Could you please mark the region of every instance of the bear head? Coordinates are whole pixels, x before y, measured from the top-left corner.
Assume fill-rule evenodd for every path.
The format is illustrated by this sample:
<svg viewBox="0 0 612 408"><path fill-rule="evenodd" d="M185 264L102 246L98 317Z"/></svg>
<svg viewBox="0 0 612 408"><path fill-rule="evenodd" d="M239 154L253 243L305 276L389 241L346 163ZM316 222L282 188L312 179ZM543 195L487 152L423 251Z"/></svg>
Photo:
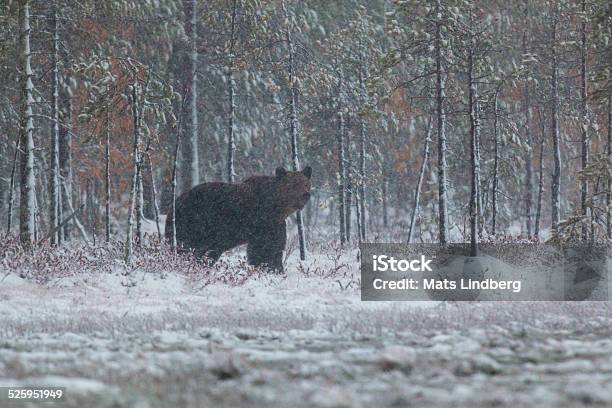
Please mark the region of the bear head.
<svg viewBox="0 0 612 408"><path fill-rule="evenodd" d="M312 169L309 165L301 171L292 172L286 170L282 167L278 167L275 172L275 180L277 187L277 196L278 200L277 204L283 209L286 216L303 209L310 198Z"/></svg>

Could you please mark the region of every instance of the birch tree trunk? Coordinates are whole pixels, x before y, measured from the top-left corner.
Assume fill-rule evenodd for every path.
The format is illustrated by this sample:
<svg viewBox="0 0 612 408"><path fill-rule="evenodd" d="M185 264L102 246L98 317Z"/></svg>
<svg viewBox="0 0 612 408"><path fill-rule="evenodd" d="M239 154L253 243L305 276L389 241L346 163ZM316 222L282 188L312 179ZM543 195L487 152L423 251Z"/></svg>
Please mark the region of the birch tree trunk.
<svg viewBox="0 0 612 408"><path fill-rule="evenodd" d="M468 98L468 103L470 122L470 140L471 178L471 191L469 208L470 218L470 255L474 257L478 255L478 193L479 167L477 151L479 121L477 109L477 88L474 77L474 55L475 49L474 44L473 33L472 36L468 59L468 79L469 83Z"/></svg>
<svg viewBox="0 0 612 408"><path fill-rule="evenodd" d="M446 136L445 132L446 122L446 115L444 106L446 94L445 85L446 79L446 75L443 64L444 59L442 45L443 38L442 31L442 10L441 1L437 0L436 5L436 12L437 18L436 22L435 45L436 75L436 100L437 122L438 154L438 202L439 224L439 238L440 244L445 245L448 241L448 218L447 205L446 152Z"/></svg>
<svg viewBox="0 0 612 408"><path fill-rule="evenodd" d="M477 231L480 237L484 227L484 203L483 205L484 196L483 191L484 191L481 179L480 169L479 169L481 161L481 134L480 119L481 115L480 106L480 102L478 98L477 85L478 84L474 83L474 98L475 98L474 102L475 118L477 125L475 128L475 146L476 162L478 166L478 170L476 173L476 183L477 205L478 227Z"/></svg>
<svg viewBox="0 0 612 408"><path fill-rule="evenodd" d="M498 121L499 117L498 108L498 90L495 94L493 103L494 115L493 131L494 141L494 159L493 180L492 203L492 222L491 226L493 235L496 235L497 231L498 196L499 182L499 167L500 153L499 148Z"/></svg>
<svg viewBox="0 0 612 408"><path fill-rule="evenodd" d="M361 199L359 195L359 193L356 194L355 204L356 220L357 224L358 236L358 242L360 243L364 241L361 234L362 228L361 222L362 222L361 208L360 207L361 203Z"/></svg>
<svg viewBox="0 0 612 408"><path fill-rule="evenodd" d="M144 196L145 192L143 171L144 155L148 153L151 141L151 136L149 131L148 140L144 149L140 148L141 135L144 122L143 121L146 99L148 88L148 78L141 90L139 85L135 76L132 94L134 130L138 135L139 142L136 146L137 150L136 158L138 159L136 163L136 173L137 177L135 210L136 218L136 241L139 246L143 242L144 237L143 222L145 220L144 213ZM150 196L146 198L150 199Z"/></svg>
<svg viewBox="0 0 612 408"><path fill-rule="evenodd" d="M586 167L589 160L589 141L588 128L589 124L588 111L587 78L587 38L586 15L586 0L582 0L581 5L582 18L581 29L581 76L580 80L581 96L581 114L582 118L581 147L581 164L583 171ZM586 221L588 214L587 202L588 192L588 182L586 178L581 179L581 211L584 218L582 225L582 238L585 242L588 238L588 226Z"/></svg>
<svg viewBox="0 0 612 408"><path fill-rule="evenodd" d="M607 117L608 121L607 138L608 170L608 179L606 197L606 227L607 237L610 241L612 238L612 96L608 95L608 113Z"/></svg>
<svg viewBox="0 0 612 408"><path fill-rule="evenodd" d="M20 241L25 246L30 246L34 244L35 222L35 188L34 165L34 145L33 134L34 130L33 115L33 74L31 66L30 31L30 0L21 0L20 5L21 62L23 72L22 95L22 127L20 132L22 152L20 156L21 160L20 199Z"/></svg>
<svg viewBox="0 0 612 408"><path fill-rule="evenodd" d="M38 186L41 188L36 188L36 181L35 181L34 196L34 227L33 240L35 245L38 241L40 221L40 214L39 197L42 193L42 186ZM35 180L37 175L34 175Z"/></svg>
<svg viewBox="0 0 612 408"><path fill-rule="evenodd" d="M111 127L109 107L107 104L106 111L106 127L105 150L105 239L106 243L110 243L111 229L110 225L111 223L111 193L110 164L110 143Z"/></svg>
<svg viewBox="0 0 612 408"><path fill-rule="evenodd" d="M12 220L14 201L15 191L15 182L17 170L17 163L19 159L20 150L21 142L21 135L18 135L17 140L15 145L15 149L11 171L9 186L8 211L7 225L6 236L8 237L11 232L12 226Z"/></svg>
<svg viewBox="0 0 612 408"><path fill-rule="evenodd" d="M183 151L183 159L181 176L183 188L188 189L200 183L199 170L199 148L198 137L199 129L197 104L198 100L197 75L198 55L197 45L198 41L197 24L197 0L184 0L185 20L185 33L188 39L189 45L188 49L189 56L186 69L186 81L189 87L188 97L189 99L189 125L184 127L188 134L185 139L186 145Z"/></svg>
<svg viewBox="0 0 612 408"><path fill-rule="evenodd" d="M200 169L199 158L199 146L198 139L199 127L197 101L198 101L197 74L198 58L197 41L198 37L197 30L197 0L191 0L192 5L191 8L192 12L190 21L191 47L191 63L190 67L191 71L190 75L191 83L191 98L190 102L191 114L191 129L190 142L192 151L191 164L191 185L194 186L200 184L200 180L199 173Z"/></svg>
<svg viewBox="0 0 612 408"><path fill-rule="evenodd" d="M541 110L538 110L539 115L539 119L541 130L540 142L539 151L539 171L538 192L536 205L536 209L535 226L534 232L535 238L539 240L540 231L541 215L541 210L543 197L544 163L544 143L546 139L546 128L544 120Z"/></svg>
<svg viewBox="0 0 612 408"><path fill-rule="evenodd" d="M143 228L142 228L144 216L143 208L144 196L143 192L142 171L140 163L140 158L141 154L139 150L138 155L139 160L136 169L137 174L136 195L135 209L136 225L136 241L137 245L141 244L143 240Z"/></svg>
<svg viewBox="0 0 612 408"><path fill-rule="evenodd" d="M59 228L57 228L60 222L59 215L60 215L59 206L59 195L60 191L59 186L59 85L59 48L60 46L58 20L58 7L57 0L54 0L52 6L53 52L52 56L53 74L53 85L52 105L53 127L51 141L50 202L50 230L53 231L50 238L52 246L60 244Z"/></svg>
<svg viewBox="0 0 612 408"><path fill-rule="evenodd" d="M382 209L383 225L385 228L388 227L389 222L388 221L388 171L387 164L383 158L381 165L381 172L382 180L381 184L382 204Z"/></svg>
<svg viewBox="0 0 612 408"><path fill-rule="evenodd" d="M176 136L172 166L171 183L171 195L170 212L169 216L171 221L170 225L171 229L170 234L170 243L172 251L176 254L177 248L176 225L176 202L177 184L178 162L180 150L182 129L183 125L185 99L183 97L179 111L179 117ZM167 230L164 235L168 237Z"/></svg>
<svg viewBox="0 0 612 408"><path fill-rule="evenodd" d="M234 76L235 54L235 37L238 0L233 0L233 4L231 20L231 29L230 40L229 59L227 79L229 100L228 125L227 168L227 177L228 183L233 183L235 175L234 163L235 141L235 81Z"/></svg>
<svg viewBox="0 0 612 408"><path fill-rule="evenodd" d="M342 245L344 245L346 241L346 223L345 200L346 175L345 170L345 157L344 140L345 126L344 109L343 96L344 76L343 69L340 68L338 83L337 105L338 111L338 129L337 138L338 160L338 205L339 217L340 239Z"/></svg>
<svg viewBox="0 0 612 408"><path fill-rule="evenodd" d="M177 179L177 174L179 153L179 149L181 141L180 134L181 136L181 131L182 115L183 109L181 106L181 112L178 114L180 115L179 124L176 134L176 140L174 150L172 172L171 195L171 206L170 211L171 223L171 227L170 240L171 248L175 253L177 248L176 227L176 201ZM166 237L168 236L166 232Z"/></svg>
<svg viewBox="0 0 612 408"><path fill-rule="evenodd" d="M554 237L558 234L558 225L560 221L560 188L561 166L560 140L558 118L558 107L559 103L558 90L558 72L557 49L557 37L558 15L558 10L554 11L552 30L551 43L550 45L552 54L551 65L551 134L553 142L553 147L554 165L552 178L551 195L552 231Z"/></svg>
<svg viewBox="0 0 612 408"><path fill-rule="evenodd" d="M60 177L61 190L60 197L61 205L60 214L71 214L73 190L72 175L72 130L71 126L72 120L72 101L68 86L66 79L64 79L64 83L60 93L60 122L59 145L59 155ZM66 240L70 239L72 230L77 221L75 216L70 222L64 223L64 225L60 230L60 240Z"/></svg>
<svg viewBox="0 0 612 408"><path fill-rule="evenodd" d="M86 224L90 229L92 233L92 242L94 246L96 245L97 231L97 204L98 204L96 199L97 195L97 180L92 179L88 179L86 186L85 195L83 202L87 211L86 214Z"/></svg>
<svg viewBox="0 0 612 408"><path fill-rule="evenodd" d="M154 220L155 216L155 211L154 207L155 205L153 197L153 175L149 171L149 165L145 166L146 159L144 158L148 157L148 148L143 153L141 150L141 156L142 160L141 162L140 177L142 186L143 200L142 207L143 211L143 220L149 219L150 220Z"/></svg>
<svg viewBox="0 0 612 408"><path fill-rule="evenodd" d="M138 112L137 86L135 82L132 86L132 102L133 130L134 134L133 139L133 147L132 151L133 161L133 171L131 187L130 202L130 206L128 212L128 217L126 238L125 247L125 262L130 264L133 251L133 222L138 190L140 160L139 153L140 134Z"/></svg>
<svg viewBox="0 0 612 408"><path fill-rule="evenodd" d="M525 156L526 167L525 180L525 225L527 236L530 237L532 233L532 201L533 179L533 165L532 142L530 121L531 117L530 108L530 95L528 82L526 81L524 85L523 93L524 122L525 139L527 146L527 152ZM522 46L524 55L528 54L527 37L527 29L523 33ZM525 21L528 21L528 6L529 8L528 0L526 0L524 15Z"/></svg>
<svg viewBox="0 0 612 408"><path fill-rule="evenodd" d="M360 118L359 160L359 199L358 204L359 212L358 216L359 224L359 233L361 241L366 241L366 142L368 131L366 119L363 113ZM361 95L364 107L368 105L367 89L366 91L365 81L368 75L368 68L363 49L363 43L359 42L362 49L361 55L361 68L359 71L359 82Z"/></svg>
<svg viewBox="0 0 612 408"><path fill-rule="evenodd" d="M298 108L299 82L295 75L295 51L288 13L283 0L282 7L287 20L286 35L286 39L289 53L288 70L289 89L290 93L289 104L289 119L291 143L292 167L293 171L299 171L299 152L298 147L299 129ZM298 236L300 255L302 261L306 260L306 249L305 234L303 222L302 211L296 212L296 220L298 231Z"/></svg>
<svg viewBox="0 0 612 408"><path fill-rule="evenodd" d="M429 145L431 137L432 120L430 116L428 123L427 131L423 151L423 158L419 173L414 195L414 201L412 213L410 223L407 242L410 243L412 242L413 232L416 221L417 214L419 213L419 204L420 194L421 188L429 157Z"/></svg>
<svg viewBox="0 0 612 408"><path fill-rule="evenodd" d="M346 134L345 145L345 161L346 183L345 203L346 237L347 242L350 242L351 238L352 216L353 186L352 164L351 143L351 130L350 132L351 125L349 121L348 130L344 133Z"/></svg>
<svg viewBox="0 0 612 408"><path fill-rule="evenodd" d="M544 167L543 162L544 158L543 154L544 148L544 139L540 140L539 155L539 161L540 159L539 168L538 195L537 197L536 210L535 225L534 236L539 240L540 231L541 213L542 202L543 194L543 184Z"/></svg>
<svg viewBox="0 0 612 408"><path fill-rule="evenodd" d="M154 213L154 218L156 225L156 229L158 234L158 238L161 242L162 237L159 219L159 207L157 201L157 192L154 175L153 166L150 153L147 152L147 155L146 155L149 166L149 171L151 178L151 187L152 201Z"/></svg>

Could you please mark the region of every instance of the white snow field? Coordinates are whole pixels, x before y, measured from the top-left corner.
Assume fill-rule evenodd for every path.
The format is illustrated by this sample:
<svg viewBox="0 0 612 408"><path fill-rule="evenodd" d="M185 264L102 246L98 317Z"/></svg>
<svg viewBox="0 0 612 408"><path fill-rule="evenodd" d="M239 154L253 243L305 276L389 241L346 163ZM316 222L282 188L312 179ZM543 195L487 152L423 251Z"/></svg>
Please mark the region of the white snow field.
<svg viewBox="0 0 612 408"><path fill-rule="evenodd" d="M449 407L543 407L612 406L612 306L605 302L562 303L546 302L421 303L395 302L360 302L357 255L354 249L342 251L331 241L300 264L292 253L284 275L270 275L245 266L242 251L228 255L214 269L152 251L141 253L129 270L120 264L121 248L67 249L56 255L39 250L33 254L20 252L15 245L6 244L0 254L0 386L66 386L66 399L60 403L0 402L0 406L117 407L402 407L406 406Z"/></svg>

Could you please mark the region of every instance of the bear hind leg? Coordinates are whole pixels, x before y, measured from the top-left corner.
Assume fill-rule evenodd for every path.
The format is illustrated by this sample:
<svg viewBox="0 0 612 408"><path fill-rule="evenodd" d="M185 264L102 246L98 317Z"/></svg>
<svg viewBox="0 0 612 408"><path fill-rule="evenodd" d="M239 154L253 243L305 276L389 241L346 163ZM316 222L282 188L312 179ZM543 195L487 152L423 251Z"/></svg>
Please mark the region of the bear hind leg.
<svg viewBox="0 0 612 408"><path fill-rule="evenodd" d="M195 250L194 254L197 258L201 259L205 259L209 261L210 265L214 265L222 255L224 251L217 248L202 247Z"/></svg>

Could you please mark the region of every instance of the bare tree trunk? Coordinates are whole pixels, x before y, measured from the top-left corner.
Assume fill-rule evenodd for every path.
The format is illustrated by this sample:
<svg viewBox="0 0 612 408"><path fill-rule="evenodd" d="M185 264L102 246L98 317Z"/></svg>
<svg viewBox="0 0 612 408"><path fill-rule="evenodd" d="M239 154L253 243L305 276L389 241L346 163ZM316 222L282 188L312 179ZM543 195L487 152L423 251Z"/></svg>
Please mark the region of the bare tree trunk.
<svg viewBox="0 0 612 408"><path fill-rule="evenodd" d="M33 134L34 130L33 115L33 75L31 64L30 35L31 31L30 22L29 0L22 0L20 4L20 30L22 47L21 54L21 62L23 71L22 96L22 127L20 131L22 153L21 156L20 203L20 241L25 246L30 246L34 244L35 222L35 187L34 164L34 145Z"/></svg>
<svg viewBox="0 0 612 408"><path fill-rule="evenodd" d="M499 119L498 104L499 90L495 92L494 101L494 121L493 125L494 141L494 159L493 180L492 203L492 234L496 236L497 230L498 197L499 183L499 167L500 153L499 149L498 120Z"/></svg>
<svg viewBox="0 0 612 408"><path fill-rule="evenodd" d="M157 201L157 192L155 182L152 162L151 158L150 153L147 152L147 159L149 166L149 172L151 176L151 185L152 201L154 212L154 218L156 225L156 229L158 234L158 238L161 242L162 237L159 219L159 209Z"/></svg>
<svg viewBox="0 0 612 408"><path fill-rule="evenodd" d="M448 219L447 204L446 153L446 136L445 132L446 122L446 115L444 106L446 95L445 85L446 79L446 72L444 71L443 60L444 59L442 47L443 38L442 31L442 10L441 1L437 0L436 5L436 14L438 17L436 22L435 45L436 73L436 92L437 126L438 148L438 202L439 224L439 238L440 244L445 245L448 240Z"/></svg>
<svg viewBox="0 0 612 408"><path fill-rule="evenodd" d="M59 39L58 14L58 7L57 0L54 0L52 13L53 35L53 39L54 48L52 57L53 73L53 92L52 96L53 102L52 112L53 118L53 128L51 142L50 202L50 228L53 232L51 236L51 245L59 245L60 241L59 230L58 226L60 221L59 217L60 213L59 208L59 110L59 51L60 44Z"/></svg>
<svg viewBox="0 0 612 408"><path fill-rule="evenodd" d="M540 145L539 157L540 161L539 168L538 194L537 201L535 225L535 231L534 233L536 238L539 239L540 227L541 213L541 209L543 194L543 181L544 169L543 162L544 158L543 156L544 144L544 140L541 140Z"/></svg>
<svg viewBox="0 0 612 408"><path fill-rule="evenodd" d="M558 104L559 106L558 86L557 41L558 10L555 9L553 19L551 45L552 56L551 67L551 87L552 99L551 104L552 108L551 115L551 130L553 142L554 167L553 171L551 188L552 192L551 201L552 227L552 232L555 237L558 233L558 225L560 221L560 188L561 166L560 140L558 118Z"/></svg>
<svg viewBox="0 0 612 408"><path fill-rule="evenodd" d="M144 219L154 220L155 214L155 205L153 197L153 184L152 186L153 175L149 173L149 166L145 166L145 159L148 155L149 150L147 147L144 152L141 152L141 156L142 160L140 174L142 188L143 202L142 206L143 218Z"/></svg>
<svg viewBox="0 0 612 408"><path fill-rule="evenodd" d="M582 0L581 5L582 18L581 29L581 79L580 83L581 93L581 113L582 117L581 150L581 160L582 170L586 169L589 159L589 139L588 130L589 120L588 116L587 73L587 38L586 15L586 0ZM586 221L588 213L587 203L588 191L588 182L586 178L581 179L581 209L584 219L582 223L582 238L585 242L588 238L588 226Z"/></svg>
<svg viewBox="0 0 612 408"><path fill-rule="evenodd" d="M38 240L40 225L40 218L41 220L39 201L41 201L38 197L42 194L42 186L38 186L41 188L35 188L34 193L34 209L35 207L34 216L34 227L33 232L34 230L33 238L35 244ZM36 179L36 173L35 175L35 181Z"/></svg>
<svg viewBox="0 0 612 408"><path fill-rule="evenodd" d="M388 220L388 171L387 166L385 161L383 160L381 165L382 169L382 183L381 181L382 207L383 225L386 229L389 223Z"/></svg>
<svg viewBox="0 0 612 408"><path fill-rule="evenodd" d="M136 242L139 246L143 242L144 234L143 230L144 212L144 196L143 173L144 154L148 153L150 146L150 136L144 151L140 149L140 143L136 144L137 151L135 156L136 160L136 176L137 176L135 209L136 219ZM141 91L135 76L133 88L132 87L134 132L137 133L139 142L140 142L143 122L145 99L148 87L148 80Z"/></svg>
<svg viewBox="0 0 612 408"><path fill-rule="evenodd" d="M359 214L358 216L360 241L366 241L366 142L368 131L366 119L363 114L360 117L360 129L359 152L359 190L358 188L359 199L358 204ZM364 55L362 42L360 42L360 47L362 48L361 57L361 68L359 71L360 90L364 107L368 105L367 91L365 85L365 81L368 74L368 69L366 59Z"/></svg>
<svg viewBox="0 0 612 408"><path fill-rule="evenodd" d="M72 130L71 126L72 120L72 103L71 96L67 89L68 85L65 79L65 83L60 91L60 103L61 107L60 112L59 154L60 178L61 189L60 196L61 206L59 209L60 214L71 214L73 196L72 169ZM59 235L61 240L66 240L70 239L72 229L76 222L76 217L72 222L64 223L63 227L59 229Z"/></svg>
<svg viewBox="0 0 612 408"><path fill-rule="evenodd" d="M286 34L286 38L289 54L289 70L288 75L290 96L289 101L289 119L291 143L292 167L293 171L299 171L299 154L298 143L299 134L298 105L298 94L299 96L298 82L295 76L295 50L290 25L288 12L283 1L282 4L283 11L287 20ZM300 253L300 258L302 261L306 260L306 242L303 222L302 211L296 212L296 220L298 231L298 237Z"/></svg>
<svg viewBox="0 0 612 408"><path fill-rule="evenodd" d="M607 141L608 167L608 179L606 197L606 225L607 237L609 240L612 239L612 96L608 95L608 113L607 120L608 118Z"/></svg>
<svg viewBox="0 0 612 408"><path fill-rule="evenodd" d="M227 160L227 177L228 183L233 183L235 175L234 161L235 143L235 139L234 135L235 131L235 82L234 75L235 53L235 37L238 0L233 0L233 4L231 20L230 48L229 53L229 59L227 79L229 99L229 110Z"/></svg>
<svg viewBox="0 0 612 408"><path fill-rule="evenodd" d="M414 197L414 201L410 224L409 229L407 242L410 243L412 242L413 232L416 221L417 214L419 213L419 201L421 188L429 156L429 145L431 138L432 118L431 120L431 116L428 121L428 125L427 130L423 152L423 158L415 190Z"/></svg>
<svg viewBox="0 0 612 408"><path fill-rule="evenodd" d="M97 231L97 204L98 204L96 199L97 195L97 179L89 179L87 183L85 194L85 200L87 211L87 226L91 229L92 235L92 241L94 246L96 245Z"/></svg>
<svg viewBox="0 0 612 408"><path fill-rule="evenodd" d="M358 233L358 242L360 243L364 241L362 235L361 236L362 227L362 223L361 225L362 219L361 210L360 205L361 207L361 198L357 192L355 203L356 218Z"/></svg>
<svg viewBox="0 0 612 408"><path fill-rule="evenodd" d="M8 212L7 226L6 237L11 233L12 225L12 220L14 201L14 195L17 163L19 159L21 136L19 135L16 142L14 156L11 171L9 186Z"/></svg>
<svg viewBox="0 0 612 408"><path fill-rule="evenodd" d="M481 161L481 134L480 119L481 115L480 106L480 102L478 98L477 86L475 83L474 104L475 116L477 123L475 130L476 132L476 145L475 143L476 162L478 165L478 170L476 174L477 213L478 219L478 231L479 236L482 235L484 224L484 206L483 202L484 198L484 191L481 179L480 169L479 169Z"/></svg>
<svg viewBox="0 0 612 408"><path fill-rule="evenodd" d="M181 141L182 125L183 121L185 98L183 98L179 112L179 119L176 134L176 138L174 150L172 169L171 196L171 205L169 217L171 217L170 243L172 251L176 253L177 247L176 224L176 202L177 180L177 176L179 153ZM168 232L165 230L165 236L168 237Z"/></svg>
<svg viewBox="0 0 612 408"><path fill-rule="evenodd" d="M143 192L142 173L142 169L140 163L140 158L141 154L139 150L138 155L139 159L137 167L137 173L136 196L135 208L136 222L136 242L139 246L143 241L143 224L144 216L143 207L144 197Z"/></svg>
<svg viewBox="0 0 612 408"><path fill-rule="evenodd" d="M596 235L596 220L595 215L593 209L590 210L591 217L590 215L589 220L589 226L587 226L588 231L590 235L590 242L592 245L595 241ZM594 187L593 196L594 197L599 195L600 193L600 176L597 176Z"/></svg>
<svg viewBox="0 0 612 408"><path fill-rule="evenodd" d="M180 140L180 129L177 133L176 143L175 145L173 162L172 175L172 195L170 216L171 218L171 247L173 251L176 251L177 246L176 229L176 198L177 176L178 159Z"/></svg>
<svg viewBox="0 0 612 408"><path fill-rule="evenodd" d="M532 233L532 207L533 173L533 163L532 142L530 122L531 117L530 108L530 100L529 83L526 81L524 85L523 93L524 101L524 107L523 107L525 116L524 120L525 140L527 144L527 152L525 156L526 167L525 182L525 225L527 236L530 237ZM526 55L528 51L527 42L527 30L524 30L522 39L523 55ZM525 22L528 22L529 10L528 0L525 0L525 7L524 14Z"/></svg>
<svg viewBox="0 0 612 408"><path fill-rule="evenodd" d="M111 127L109 107L107 104L106 111L106 127L105 150L105 239L106 243L110 243L111 229L110 225L111 223L111 193L110 162L110 145Z"/></svg>
<svg viewBox="0 0 612 408"><path fill-rule="evenodd" d="M199 149L198 136L199 130L197 100L198 102L197 81L198 55L197 46L198 39L197 26L197 0L184 0L185 20L185 33L188 38L189 44L189 58L187 64L186 80L190 90L188 94L190 116L189 125L185 127L189 137L185 138L186 145L183 151L183 170L181 173L183 188L188 189L199 184L200 180L199 173L200 169L199 162Z"/></svg>
<svg viewBox="0 0 612 408"><path fill-rule="evenodd" d="M478 255L478 192L479 188L478 183L479 166L477 152L478 134L479 122L477 108L477 89L474 77L474 55L475 49L473 36L469 50L468 69L469 90L468 93L468 104L470 120L470 142L471 146L470 150L471 168L471 192L469 208L470 218L470 255L474 257Z"/></svg>
<svg viewBox="0 0 612 408"><path fill-rule="evenodd" d="M49 220L50 208L49 204L50 198L49 183L49 179L43 176L44 175L38 176L39 169L50 169L51 165L47 163L47 157L43 154L36 154L39 152L35 152L34 159L34 176L36 181L35 188L35 209L36 207L35 222L36 228L35 241L38 242L38 236L41 235L43 230L50 231L49 224ZM50 134L52 130L52 120L46 125L51 125L48 129ZM40 160L40 165L36 164Z"/></svg>
<svg viewBox="0 0 612 408"><path fill-rule="evenodd" d="M200 184L199 144L198 139L199 131L198 110L197 103L198 99L197 76L198 59L197 42L198 37L197 30L197 0L191 0L192 5L191 9L192 11L190 23L191 57L191 64L190 68L191 90L190 94L191 98L190 104L191 112L191 131L190 140L192 152L191 169L191 182L192 186Z"/></svg>
<svg viewBox="0 0 612 408"><path fill-rule="evenodd" d="M338 205L339 217L340 239L342 246L346 241L346 220L345 203L346 197L345 195L346 189L345 154L344 141L345 125L343 96L344 76L342 67L340 67L338 86L338 95L337 99L338 119L337 147L338 151Z"/></svg>
<svg viewBox="0 0 612 408"><path fill-rule="evenodd" d="M128 212L128 217L126 238L125 247L125 262L128 263L131 261L133 250L133 222L138 190L140 160L139 152L140 135L137 90L137 85L135 82L132 86L132 101L133 127L134 136L132 154L134 163L133 168L133 173L131 186L130 205Z"/></svg>
<svg viewBox="0 0 612 408"><path fill-rule="evenodd" d="M346 196L345 200L346 222L346 239L349 243L351 239L352 215L353 187L352 163L351 144L351 131L349 130L346 133L345 146L346 150L345 153L346 161L345 165L346 177ZM349 128L350 130L350 121L349 123Z"/></svg>
<svg viewBox="0 0 612 408"><path fill-rule="evenodd" d="M536 207L535 227L534 236L539 240L540 231L541 211L543 195L544 163L544 143L546 139L546 135L544 119L542 116L541 112L539 112L539 117L541 129L541 137L539 149L539 170L538 193Z"/></svg>

